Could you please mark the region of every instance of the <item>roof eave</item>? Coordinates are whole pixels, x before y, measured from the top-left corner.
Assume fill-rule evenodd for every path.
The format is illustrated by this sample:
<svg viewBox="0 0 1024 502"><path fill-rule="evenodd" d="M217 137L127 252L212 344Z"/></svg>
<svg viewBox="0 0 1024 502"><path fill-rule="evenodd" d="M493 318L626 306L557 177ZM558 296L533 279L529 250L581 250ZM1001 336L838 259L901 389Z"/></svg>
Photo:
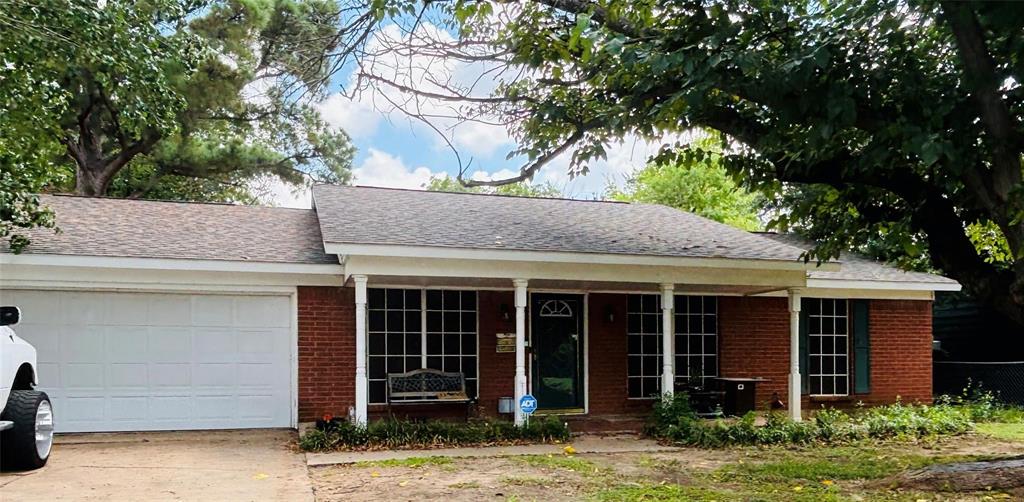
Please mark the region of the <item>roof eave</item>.
<svg viewBox="0 0 1024 502"><path fill-rule="evenodd" d="M775 270L839 271L839 264L834 262L819 264L796 260L750 259L715 257L678 257L658 255L646 255L503 249L488 249L436 246L324 242L325 253L338 255L343 262L346 256L371 256L417 258L430 258L503 261L603 264L616 265L663 266Z"/></svg>
<svg viewBox="0 0 1024 502"><path fill-rule="evenodd" d="M959 283L953 282L896 281L839 279L823 279L807 278L807 288L838 289L883 290L950 292L961 291L962 287Z"/></svg>

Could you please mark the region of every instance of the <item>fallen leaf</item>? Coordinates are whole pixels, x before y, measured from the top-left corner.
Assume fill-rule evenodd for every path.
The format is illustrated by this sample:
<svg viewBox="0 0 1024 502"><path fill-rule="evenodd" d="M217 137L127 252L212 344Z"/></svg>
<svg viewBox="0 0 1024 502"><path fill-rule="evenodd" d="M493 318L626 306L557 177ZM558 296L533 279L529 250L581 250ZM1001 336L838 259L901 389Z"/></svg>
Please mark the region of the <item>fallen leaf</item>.
<svg viewBox="0 0 1024 502"><path fill-rule="evenodd" d="M373 472L371 472L371 477L379 477L380 475L380 473L375 471Z"/></svg>
<svg viewBox="0 0 1024 502"><path fill-rule="evenodd" d="M258 473L254 475L253 474L252 479L256 480L260 480L269 478L269 475L265 473Z"/></svg>
<svg viewBox="0 0 1024 502"><path fill-rule="evenodd" d="M404 487L404 486L408 485L409 481L405 480L407 481L402 481L398 484L400 487Z"/></svg>

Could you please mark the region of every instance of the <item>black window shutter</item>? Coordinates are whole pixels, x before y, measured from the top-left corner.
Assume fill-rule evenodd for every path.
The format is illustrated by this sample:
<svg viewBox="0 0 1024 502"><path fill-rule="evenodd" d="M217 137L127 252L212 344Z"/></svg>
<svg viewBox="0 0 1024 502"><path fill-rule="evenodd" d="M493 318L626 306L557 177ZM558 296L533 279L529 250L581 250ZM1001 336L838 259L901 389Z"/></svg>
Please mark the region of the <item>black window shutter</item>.
<svg viewBox="0 0 1024 502"><path fill-rule="evenodd" d="M799 359L801 379L801 394L810 394L809 365L809 330L809 316L806 308L801 308L799 318Z"/></svg>
<svg viewBox="0 0 1024 502"><path fill-rule="evenodd" d="M869 317L869 300L852 300L853 322L854 372L854 393L870 393L870 340Z"/></svg>

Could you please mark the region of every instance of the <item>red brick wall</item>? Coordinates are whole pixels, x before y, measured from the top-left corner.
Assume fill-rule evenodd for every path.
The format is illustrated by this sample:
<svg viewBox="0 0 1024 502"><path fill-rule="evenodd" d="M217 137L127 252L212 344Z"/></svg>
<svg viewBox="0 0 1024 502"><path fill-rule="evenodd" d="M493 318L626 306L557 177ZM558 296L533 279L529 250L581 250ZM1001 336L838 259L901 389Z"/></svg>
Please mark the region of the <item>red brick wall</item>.
<svg viewBox="0 0 1024 502"><path fill-rule="evenodd" d="M326 413L345 415L354 403L354 288L298 287L299 421L311 421ZM871 300L870 313L872 369L870 394L854 395L848 402L864 401L870 405L893 401L899 396L904 402L931 401L931 302L922 301ZM765 377L768 381L758 384L757 399L762 410L775 391L786 400L789 353L789 319L786 298L719 297L719 347L721 376ZM643 412L651 402L627 399L626 316L626 294L589 294L588 342L589 400L591 415L616 415ZM513 292L479 291L479 414L496 417L498 397L513 395L515 354L495 352L496 333L515 332ZM411 414L460 416L465 412L461 407L402 410ZM501 319L501 304L508 305L509 320ZM371 415L380 415L384 408L372 407ZM612 323L607 320L609 310L615 315ZM817 403L805 403L806 408L818 407Z"/></svg>
<svg viewBox="0 0 1024 502"><path fill-rule="evenodd" d="M904 402L932 402L932 310L930 301L888 300L871 300L869 310L869 317L871 352L871 394L857 397L866 403L873 404L892 402L899 398Z"/></svg>
<svg viewBox="0 0 1024 502"><path fill-rule="evenodd" d="M354 405L355 351L355 325L354 288L299 286L298 292L298 405L300 422L312 421L327 413L339 416L346 416L350 406Z"/></svg>
<svg viewBox="0 0 1024 502"><path fill-rule="evenodd" d="M756 399L761 410L768 401L776 391L785 399L788 383L789 339L789 312L786 298L719 297L718 304L720 375L730 377L760 377L768 380L757 384Z"/></svg>
<svg viewBox="0 0 1024 502"><path fill-rule="evenodd" d="M871 392L867 394L852 394L849 399L832 402L836 405L851 405L860 401L869 404L892 403L899 397L904 402L930 402L932 389L931 318L931 301L871 300L869 310L871 357ZM724 376L762 377L769 380L758 384L756 400L763 409L776 391L785 402L787 393L789 350L789 316L786 298L719 297L720 374ZM812 403L804 396L804 409L818 408L820 403ZM851 361L851 389L854 381Z"/></svg>
<svg viewBox="0 0 1024 502"><path fill-rule="evenodd" d="M481 415L493 417L497 415L498 398L514 396L515 352L496 353L496 333L515 333L515 316L514 293L510 291L478 291L478 331L479 341L478 348L480 380L479 385L479 410ZM507 307L508 319L502 319L502 304Z"/></svg>

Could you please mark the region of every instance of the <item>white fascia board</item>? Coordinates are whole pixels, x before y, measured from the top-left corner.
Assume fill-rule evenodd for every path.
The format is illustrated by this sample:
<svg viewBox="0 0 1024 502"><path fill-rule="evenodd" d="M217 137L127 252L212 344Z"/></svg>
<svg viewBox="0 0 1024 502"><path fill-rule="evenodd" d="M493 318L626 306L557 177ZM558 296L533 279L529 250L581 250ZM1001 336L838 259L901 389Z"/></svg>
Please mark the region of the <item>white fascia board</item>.
<svg viewBox="0 0 1024 502"><path fill-rule="evenodd" d="M597 253L586 253L518 250L478 249L432 246L416 246L381 244L346 244L325 242L325 252L343 257L351 256L470 260L565 263L605 265L634 265L703 268L773 270L839 271L840 263L805 263L801 260L772 260L676 257Z"/></svg>
<svg viewBox="0 0 1024 502"><path fill-rule="evenodd" d="M7 253L0 253L0 265L30 265L66 267L149 270L167 270L192 271L294 274L332 275L344 275L344 267L339 264L301 264L239 261L177 259L63 255L29 254L16 255Z"/></svg>
<svg viewBox="0 0 1024 502"><path fill-rule="evenodd" d="M597 264L530 261L507 261L425 258L349 256L346 262L346 273L371 276L406 277L430 277L496 279L528 278L535 280L547 280L620 283L736 285L764 288L777 288L806 287L806 273L801 270L790 270L718 268L638 265L632 264Z"/></svg>
<svg viewBox="0 0 1024 502"><path fill-rule="evenodd" d="M913 300L930 301L934 300L934 292L929 290L915 290L875 289L833 288L800 288L800 294L805 298L863 299L884 300ZM758 297L786 297L787 293L783 290L750 295Z"/></svg>
<svg viewBox="0 0 1024 502"><path fill-rule="evenodd" d="M808 288L834 289L876 290L919 291L960 291L963 287L958 283L939 283L927 282L893 281L853 280L829 279L817 279L809 278L807 282Z"/></svg>

